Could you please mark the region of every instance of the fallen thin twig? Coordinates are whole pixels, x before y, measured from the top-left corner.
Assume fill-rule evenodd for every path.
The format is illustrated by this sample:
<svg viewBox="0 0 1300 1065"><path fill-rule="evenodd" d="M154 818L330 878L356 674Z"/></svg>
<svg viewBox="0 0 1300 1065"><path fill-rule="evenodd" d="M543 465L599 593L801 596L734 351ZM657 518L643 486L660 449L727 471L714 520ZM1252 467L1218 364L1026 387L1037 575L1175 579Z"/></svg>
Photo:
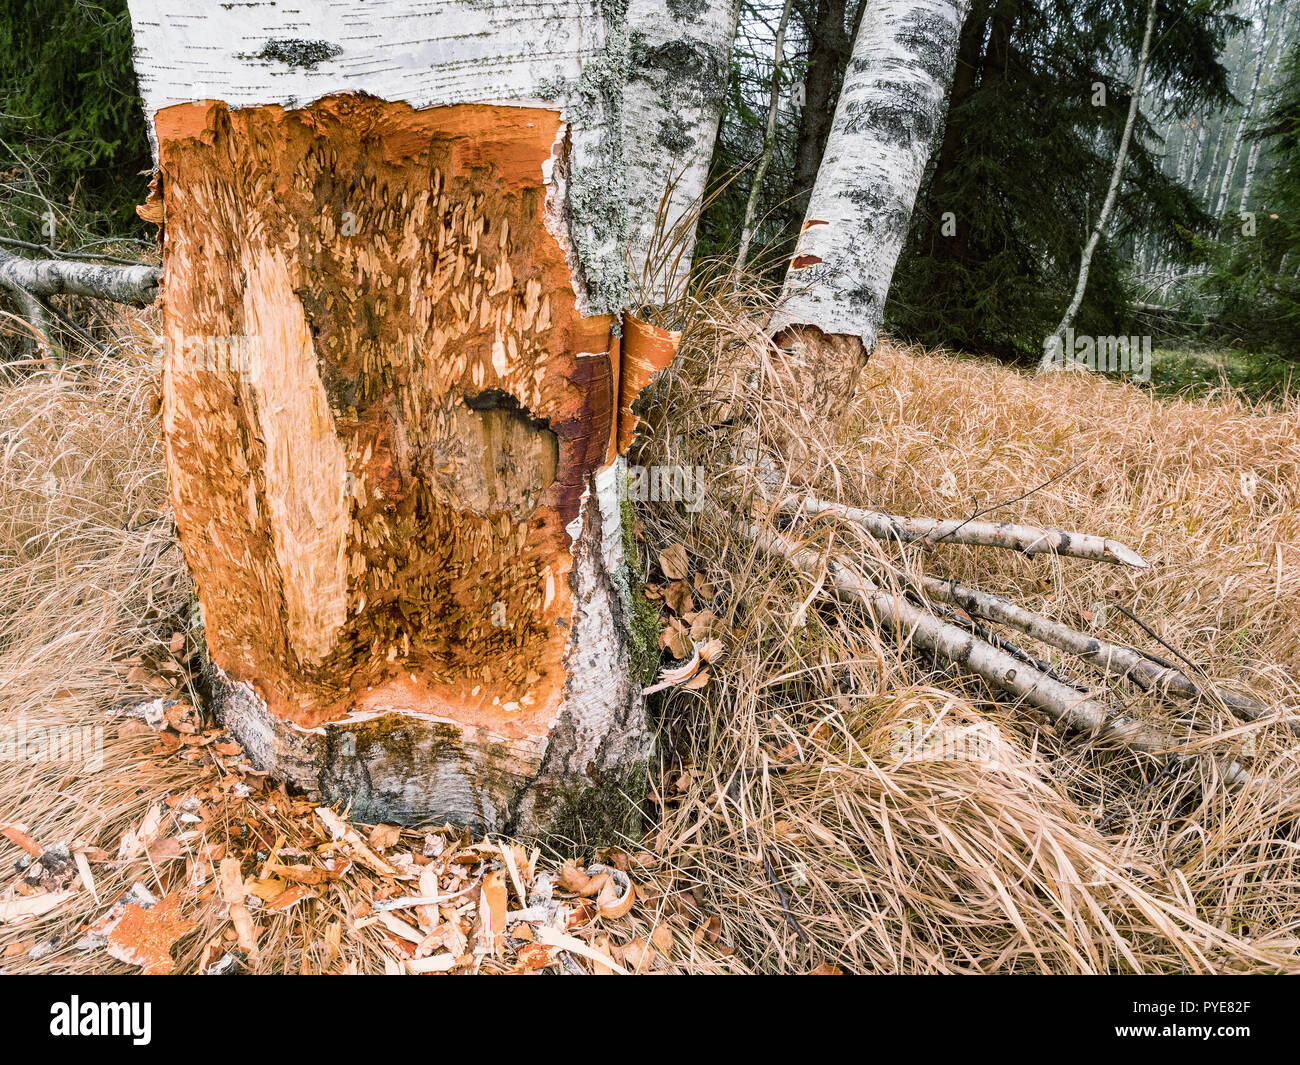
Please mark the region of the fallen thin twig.
<svg viewBox="0 0 1300 1065"><path fill-rule="evenodd" d="M1235 714L1250 720L1263 720L1269 718L1269 707L1255 700L1212 685L1199 686L1179 669L1158 664L1136 649L1088 635L1022 607L1007 598L962 584L952 579L908 574L907 579L927 595L957 606L974 616L1012 627L1043 643L1074 655L1108 675L1132 681L1144 690L1191 699L1208 698L1218 701ZM1287 722L1292 731L1300 733L1300 721Z"/></svg>

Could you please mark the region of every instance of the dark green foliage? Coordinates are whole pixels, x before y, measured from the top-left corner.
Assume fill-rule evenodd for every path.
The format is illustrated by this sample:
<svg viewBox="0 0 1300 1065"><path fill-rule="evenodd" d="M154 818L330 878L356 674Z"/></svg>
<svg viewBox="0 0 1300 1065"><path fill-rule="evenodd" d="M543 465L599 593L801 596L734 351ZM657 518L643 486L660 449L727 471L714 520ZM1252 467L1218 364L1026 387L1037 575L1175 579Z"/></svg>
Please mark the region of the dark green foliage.
<svg viewBox="0 0 1300 1065"><path fill-rule="evenodd" d="M976 0L963 33L948 121L914 212L908 242L894 278L887 323L896 333L928 343L1013 356L1038 353L1072 294L1081 252L1105 196L1130 100L1128 84L1143 28L1145 5L1141 0ZM1096 255L1076 328L1081 333L1109 334L1126 329L1125 269L1134 238L1154 232L1172 261L1191 261L1197 254L1196 233L1208 232L1212 223L1191 194L1160 170L1163 145L1140 113L1111 226ZM1238 25L1226 0L1202 0L1190 7L1165 0L1159 5L1151 65L1143 95L1146 112L1178 113L1230 100L1225 73L1217 58L1228 33ZM1105 106L1094 105L1095 84L1106 85ZM955 225L955 234L944 233L945 220Z"/></svg>
<svg viewBox="0 0 1300 1065"><path fill-rule="evenodd" d="M0 18L0 164L11 170L13 184L1 207L5 235L43 242L42 213L52 208L61 221L69 215L82 235L145 235L145 228L133 211L147 193L150 154L132 64L132 31L125 0L7 0Z"/></svg>

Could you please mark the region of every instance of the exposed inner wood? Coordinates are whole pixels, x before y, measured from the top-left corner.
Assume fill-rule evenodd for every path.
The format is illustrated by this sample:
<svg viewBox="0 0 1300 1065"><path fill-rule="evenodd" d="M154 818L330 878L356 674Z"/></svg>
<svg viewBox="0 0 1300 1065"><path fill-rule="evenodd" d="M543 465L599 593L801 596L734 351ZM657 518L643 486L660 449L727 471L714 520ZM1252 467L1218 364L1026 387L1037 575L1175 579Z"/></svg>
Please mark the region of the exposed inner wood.
<svg viewBox="0 0 1300 1065"><path fill-rule="evenodd" d="M460 106L423 110L360 96L335 96L298 111L272 106L231 111L218 102L171 107L157 115L165 235L164 328L169 351L164 379L164 419L173 505L187 558L198 583L212 658L230 677L250 683L275 715L307 728L356 712L402 709L481 728L509 740L545 732L564 691L563 656L573 614L569 525L593 471L608 460L619 429L609 319L579 314L564 250L549 228L546 175L563 139L558 113L532 107ZM237 338L242 357L214 366L194 339Z"/></svg>
<svg viewBox="0 0 1300 1065"><path fill-rule="evenodd" d="M778 346L789 350L794 357L792 387L800 397L800 401L807 409L832 410L842 407L851 400L870 353L859 336L826 333L812 325L791 325L780 331L774 339Z"/></svg>

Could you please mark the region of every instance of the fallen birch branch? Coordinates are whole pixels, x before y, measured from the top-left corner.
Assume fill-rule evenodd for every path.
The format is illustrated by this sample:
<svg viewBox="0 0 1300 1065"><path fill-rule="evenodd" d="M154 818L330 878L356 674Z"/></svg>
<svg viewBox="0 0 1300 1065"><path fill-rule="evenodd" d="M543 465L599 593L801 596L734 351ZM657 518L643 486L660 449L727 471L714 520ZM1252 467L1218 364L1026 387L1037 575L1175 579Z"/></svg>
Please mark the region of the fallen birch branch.
<svg viewBox="0 0 1300 1065"><path fill-rule="evenodd" d="M1000 690L1032 706L1066 727L1156 758L1188 759L1176 753L1181 741L1166 730L1127 715L1056 680L955 625L942 620L844 566L841 562L799 545L774 530L750 526L750 535L763 552L785 560L814 581L824 576L826 589L839 600L863 606L902 642L913 644L937 660L963 667ZM1235 759L1212 759L1228 786L1236 788L1252 783L1252 778Z"/></svg>
<svg viewBox="0 0 1300 1065"><path fill-rule="evenodd" d="M905 517L833 503L810 495L802 498L791 496L783 504L783 510L799 510L811 516L830 514L853 521L875 538L907 543L925 541L931 544L952 543L1017 550L1029 557L1045 553L1112 563L1139 569L1149 568L1149 563L1133 550L1118 542L1101 536L1068 531L1053 527L1039 527L1005 522Z"/></svg>
<svg viewBox="0 0 1300 1065"><path fill-rule="evenodd" d="M142 306L152 303L157 295L160 272L158 268L145 264L130 266L48 259L24 259L0 252L0 285L13 294L19 289L37 299L55 295L77 295Z"/></svg>
<svg viewBox="0 0 1300 1065"><path fill-rule="evenodd" d="M1047 645L1074 655L1108 675L1129 680L1145 690L1190 699L1207 697L1218 701L1238 716L1251 720L1262 720L1270 717L1269 708L1257 701L1214 686L1201 687L1179 669L1158 664L1134 648L1092 637L1022 607L1006 598L965 585L951 579L899 574L900 578L910 582L927 596L959 607L972 616L1012 627ZM1300 722L1292 720L1287 725L1294 732L1300 733Z"/></svg>

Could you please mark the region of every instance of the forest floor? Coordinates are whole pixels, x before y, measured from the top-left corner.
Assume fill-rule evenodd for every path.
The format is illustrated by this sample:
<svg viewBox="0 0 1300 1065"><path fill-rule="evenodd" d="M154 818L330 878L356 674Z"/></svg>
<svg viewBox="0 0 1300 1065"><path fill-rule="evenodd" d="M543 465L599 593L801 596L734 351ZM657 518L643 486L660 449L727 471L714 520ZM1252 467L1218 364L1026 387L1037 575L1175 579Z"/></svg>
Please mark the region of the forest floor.
<svg viewBox="0 0 1300 1065"><path fill-rule="evenodd" d="M1248 764L1259 786L1231 791L1204 760L1169 769L1054 728L964 676L895 647L860 612L822 604L810 582L757 555L742 531L777 455L783 487L898 513L959 518L1012 499L994 515L1106 534L1153 561L1149 572L954 546L902 551L908 564L998 591L1079 628L1193 660L1206 676L1292 710L1300 668L1300 427L1295 399L1261 407L1229 389L1176 398L1078 372L1037 380L991 363L882 345L846 411L808 411L783 364L742 312L705 303L687 331L679 364L655 387L637 463L703 470L705 505L638 504L638 559L670 649L683 631L717 637L728 652L691 682L653 697L661 741L644 836L614 845L472 839L445 827L354 826L267 781L201 713L201 646L190 587L166 505L149 314L117 322L116 358L15 378L0 388L0 890L0 971L346 972L716 971L1077 972L1300 971L1300 768L1295 737L1276 722L1238 723L1206 703L1175 707L1124 691L1130 710L1175 726L1190 751L1228 751ZM976 743L979 758L898 754L899 731L917 726ZM861 550L836 524L806 530L810 547ZM50 745L72 725L89 745L73 760ZM1119 602L1159 634L1164 649L1113 608ZM433 893L447 900L434 906L404 900Z"/></svg>

